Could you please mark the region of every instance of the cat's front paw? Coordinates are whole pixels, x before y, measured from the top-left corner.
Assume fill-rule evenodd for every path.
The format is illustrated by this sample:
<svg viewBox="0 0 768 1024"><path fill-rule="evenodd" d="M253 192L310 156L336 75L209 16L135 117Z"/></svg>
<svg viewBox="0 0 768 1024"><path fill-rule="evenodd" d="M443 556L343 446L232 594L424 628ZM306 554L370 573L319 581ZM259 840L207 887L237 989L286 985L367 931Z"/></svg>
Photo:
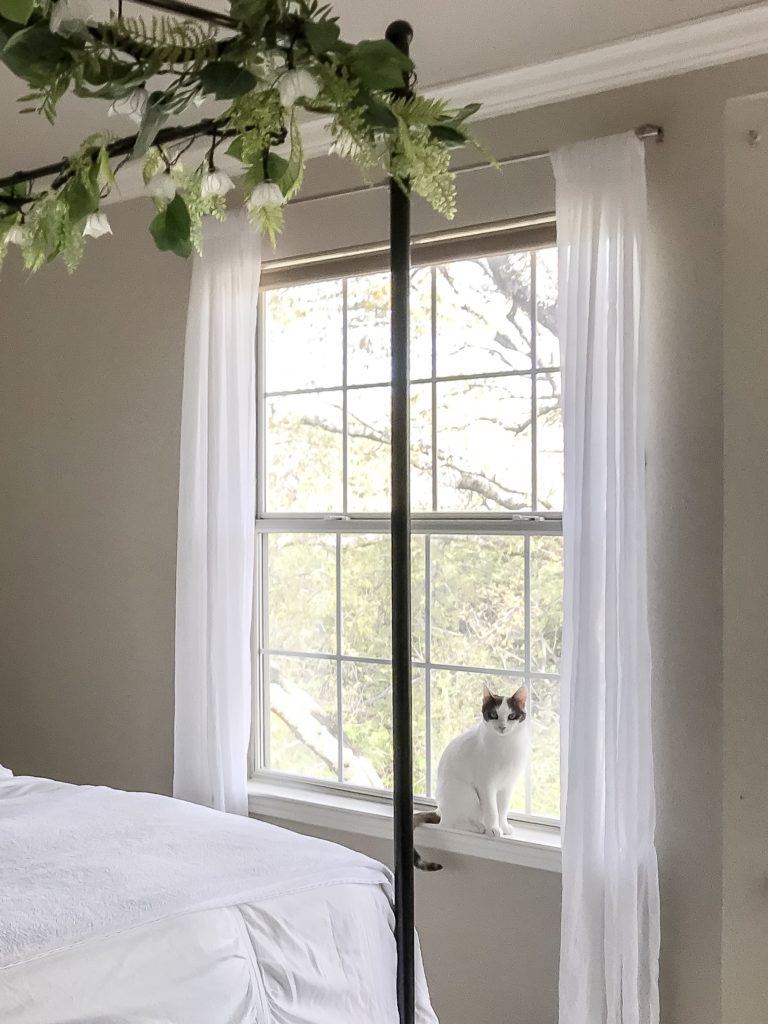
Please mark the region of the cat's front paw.
<svg viewBox="0 0 768 1024"><path fill-rule="evenodd" d="M497 826L485 826L485 833L488 837L497 838L502 837L502 830Z"/></svg>
<svg viewBox="0 0 768 1024"><path fill-rule="evenodd" d="M504 836L512 836L514 831L512 826L507 822L502 823L502 832Z"/></svg>

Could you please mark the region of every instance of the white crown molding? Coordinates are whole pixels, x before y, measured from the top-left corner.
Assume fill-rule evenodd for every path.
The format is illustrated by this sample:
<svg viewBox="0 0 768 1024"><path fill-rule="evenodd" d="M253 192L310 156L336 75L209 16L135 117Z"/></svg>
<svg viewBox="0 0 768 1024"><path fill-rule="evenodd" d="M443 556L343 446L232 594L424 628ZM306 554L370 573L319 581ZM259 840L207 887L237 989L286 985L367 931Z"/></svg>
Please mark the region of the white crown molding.
<svg viewBox="0 0 768 1024"><path fill-rule="evenodd" d="M768 53L768 3L761 2L720 14L694 20L539 63L435 87L427 90L430 94L464 104L478 102L483 105L479 117L484 119L702 69Z"/></svg>
<svg viewBox="0 0 768 1024"><path fill-rule="evenodd" d="M479 121L541 106L694 71L768 53L768 2L761 2L724 13L702 18L535 64L426 88L428 94L457 104L480 103ZM304 125L302 132L306 159L328 155L329 139L326 119L315 119ZM139 169L130 165L121 174L120 196L114 196L114 202L134 198L143 192ZM223 157L220 164L227 169L237 169L237 162Z"/></svg>

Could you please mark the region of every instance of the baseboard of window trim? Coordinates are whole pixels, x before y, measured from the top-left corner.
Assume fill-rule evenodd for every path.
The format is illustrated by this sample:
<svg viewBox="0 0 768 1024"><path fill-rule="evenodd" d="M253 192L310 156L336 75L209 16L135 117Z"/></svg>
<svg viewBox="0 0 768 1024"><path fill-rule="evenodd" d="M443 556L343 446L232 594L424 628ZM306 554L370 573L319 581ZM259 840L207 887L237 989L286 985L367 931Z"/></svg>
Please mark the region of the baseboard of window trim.
<svg viewBox="0 0 768 1024"><path fill-rule="evenodd" d="M319 790L312 791L286 782L275 783L253 778L249 783L249 812L251 816L379 838L392 839L392 807L380 801ZM421 826L416 833L420 848L447 852L559 873L561 868L560 834L558 829L529 823L515 822L513 836L496 839L436 826Z"/></svg>

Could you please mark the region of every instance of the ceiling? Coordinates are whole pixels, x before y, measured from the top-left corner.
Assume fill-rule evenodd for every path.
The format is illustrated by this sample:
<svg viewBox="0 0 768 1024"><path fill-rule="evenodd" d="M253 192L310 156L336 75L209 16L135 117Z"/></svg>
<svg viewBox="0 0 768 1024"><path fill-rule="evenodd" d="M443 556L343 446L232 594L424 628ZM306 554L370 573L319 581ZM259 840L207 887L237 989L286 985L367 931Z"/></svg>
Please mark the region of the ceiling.
<svg viewBox="0 0 768 1024"><path fill-rule="evenodd" d="M421 87L460 80L490 72L529 65L612 41L747 5L736 0L579 0L475 0L475 4L461 4L456 0L345 0L338 0L332 5L340 17L343 36L350 40L380 36L391 19L405 17L413 24L415 35L412 49ZM106 129L118 134L132 131L131 121L107 120L105 104L68 98L61 105L56 125L50 126L40 117L18 114L17 97L26 91L24 84L0 66L0 137L3 141L0 159L0 175L57 159L72 151L87 134ZM226 10L226 0L200 0L201 4ZM115 7L106 0L94 0L94 6Z"/></svg>

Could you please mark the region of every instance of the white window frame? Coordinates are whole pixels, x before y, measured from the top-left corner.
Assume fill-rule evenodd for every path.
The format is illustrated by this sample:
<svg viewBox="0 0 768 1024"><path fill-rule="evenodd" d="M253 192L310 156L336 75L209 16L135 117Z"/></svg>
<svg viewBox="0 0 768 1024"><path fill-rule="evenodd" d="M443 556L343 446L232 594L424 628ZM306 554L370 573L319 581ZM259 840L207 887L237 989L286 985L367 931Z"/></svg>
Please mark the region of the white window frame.
<svg viewBox="0 0 768 1024"><path fill-rule="evenodd" d="M425 672L427 731L427 776L432 757L430 747L430 670L448 670L520 679L521 684L554 677L552 673L531 672L530 593L530 536L562 535L562 513L502 512L465 513L413 512L412 534L425 536L425 593L427 636L426 662L414 662L414 668ZM338 514L266 513L266 397L261 385L265 378L264 291L279 286L268 280L262 285L257 332L257 500L253 640L254 685L250 763L250 804L253 813L295 823L377 836L391 835L391 793L329 780L312 779L265 768L269 741L268 685L265 668L269 655L290 655L334 662L337 666L337 701L342 702L340 675L343 662L390 664L386 659L342 655L338 641L336 654L266 649L268 606L263 585L265 540L271 533L322 532L336 534L337 631L340 627L341 538L345 533L389 534L389 517L370 513L349 513L346 508L348 471L346 430L343 436L343 510ZM525 561L525 669L519 672L437 664L429 661L429 567L431 534L516 536L524 539ZM512 840L499 844L480 836L433 829L424 846L559 871L559 821L512 811L509 816L516 833ZM466 239L455 255L427 247L420 262L427 265L496 252L529 251L554 244L554 226L546 225L544 232L531 238L530 231L507 232L495 243L484 234L484 244L474 250ZM326 263L314 263L311 274L301 273L299 280L343 279L346 321L346 277L375 270L369 266L359 270L331 259ZM431 384L434 402L436 386L444 378L436 376L435 274L432 270L432 377L412 380L412 384ZM536 501L536 373L526 369L521 375L533 374L532 387L533 505ZM349 385L345 377L340 387L306 389L310 392L341 391L345 410L348 392L378 385ZM448 376L447 380L478 379L510 376L508 371ZM437 492L435 421L433 416L433 490ZM424 809L436 806L433 797L417 798L415 804ZM536 366L535 317L533 318L532 367ZM530 776L528 772L526 803L530 806ZM340 728L343 720L340 705L337 716ZM346 336L344 340L344 366L346 371Z"/></svg>

